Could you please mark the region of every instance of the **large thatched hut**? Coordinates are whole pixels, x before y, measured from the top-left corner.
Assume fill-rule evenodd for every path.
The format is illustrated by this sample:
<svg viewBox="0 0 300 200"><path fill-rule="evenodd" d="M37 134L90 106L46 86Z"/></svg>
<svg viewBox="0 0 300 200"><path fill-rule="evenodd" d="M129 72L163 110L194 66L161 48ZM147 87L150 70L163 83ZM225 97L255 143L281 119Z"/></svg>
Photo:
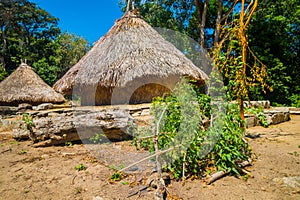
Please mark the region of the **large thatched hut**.
<svg viewBox="0 0 300 200"><path fill-rule="evenodd" d="M49 86L31 69L31 67L26 64L22 63L10 76L3 80L0 84L0 105L5 105L16 106L22 103L28 103L32 105L37 105L43 103L61 103L65 102L64 97Z"/></svg>
<svg viewBox="0 0 300 200"><path fill-rule="evenodd" d="M131 11L124 14L122 18L116 21L114 26L109 31L109 32L97 41L89 52L76 64L54 85L54 89L61 93L70 95L75 93L80 95L82 105L96 105L126 103L136 103L151 102L152 98L156 96L162 96L165 92L170 92L183 76L185 76L195 80L198 85L204 85L207 75L197 67L181 52L173 45L167 41L135 12Z"/></svg>

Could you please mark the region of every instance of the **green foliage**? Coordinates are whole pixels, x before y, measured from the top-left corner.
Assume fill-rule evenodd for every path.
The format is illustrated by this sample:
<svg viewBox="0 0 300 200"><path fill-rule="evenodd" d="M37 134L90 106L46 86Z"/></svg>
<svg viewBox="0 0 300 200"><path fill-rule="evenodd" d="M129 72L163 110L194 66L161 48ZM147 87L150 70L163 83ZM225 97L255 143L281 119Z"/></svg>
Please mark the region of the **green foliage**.
<svg viewBox="0 0 300 200"><path fill-rule="evenodd" d="M26 127L25 126L26 130L32 131L32 128L35 127L35 124L34 124L32 116L26 113L24 114L23 115L22 119L25 123Z"/></svg>
<svg viewBox="0 0 300 200"><path fill-rule="evenodd" d="M233 34L228 37L226 33L221 34L220 42L229 43L231 44L222 49L220 57L224 56L227 51L232 57L226 60L228 63L228 69L232 70L232 67L236 66L235 70L226 78L225 83L229 90L229 96L234 99L237 93L241 97L248 97L243 95L249 93L249 99L254 100L260 100L267 99L272 100L272 105L276 103L282 105L291 105L291 96L300 93L300 60L298 55L300 50L299 37L300 17L299 19L300 8L298 0L289 0L285 1L259 1L257 9L252 19L246 34L248 35L249 41L249 46L254 54L250 52L247 56L247 65L254 67L246 72L248 77L242 77L241 73L238 71L241 64L239 56L239 42ZM141 9L141 14L146 21L154 27L162 27L178 31L185 34L199 42L200 30L199 20L201 17L197 11L195 1L190 0L186 1L175 0L165 1L161 0L155 1L134 0L135 7ZM216 22L218 6L218 0L210 0L208 8L205 30L205 35L206 45L209 50L213 50L214 33L216 29ZM239 13L240 3L238 3L233 12L226 17L225 15L235 1L223 1L222 12L222 27L232 28L231 25L237 23L237 14ZM189 58L198 57L193 55L189 55L191 51L183 49ZM124 6L126 6L126 1L120 1L124 11ZM250 87L242 85L251 83ZM262 76L257 78L256 74L261 74ZM198 2L203 6L203 0ZM271 87L274 90L267 90ZM263 63L258 63L259 59ZM224 75L228 72L223 71ZM253 78L257 80L254 83ZM181 43L181 47L185 45Z"/></svg>
<svg viewBox="0 0 300 200"><path fill-rule="evenodd" d="M7 72L3 70L1 64L0 65L0 82L6 78L7 76Z"/></svg>
<svg viewBox="0 0 300 200"><path fill-rule="evenodd" d="M89 49L90 47L87 40L74 34L66 32L65 32L61 34L60 34L55 42L59 47L57 51L56 59L57 58L58 59L59 67L57 71L57 78L61 78L67 71L81 59Z"/></svg>
<svg viewBox="0 0 300 200"><path fill-rule="evenodd" d="M0 28L1 36L0 44L2 51L1 65L9 72L13 71L18 65L21 59L27 59L30 64L44 57L49 57L53 52L51 48L47 48L58 35L61 31L58 27L58 19L49 14L48 12L42 9L35 4L26 0L9 1L5 1L0 4L0 22L1 30Z"/></svg>
<svg viewBox="0 0 300 200"><path fill-rule="evenodd" d="M229 104L226 115L224 120L225 120L220 137L213 150L208 156L210 158L214 161L214 165L216 166L218 170L224 170L228 172L231 172L235 174L239 174L238 169L236 162L243 160L247 160L249 157L251 152L249 147L247 143L243 139L243 130L240 126L241 121L237 104Z"/></svg>
<svg viewBox="0 0 300 200"><path fill-rule="evenodd" d="M58 26L58 18L55 17L35 4L27 0L18 0L14 1L8 0L0 3L0 36L0 46L1 50L0 63L0 81L2 80L16 69L22 60L27 60L27 63L33 67L35 71L47 84L52 85L72 66L86 53L89 48L88 42L84 39L73 34L67 33L59 33L61 32Z"/></svg>
<svg viewBox="0 0 300 200"><path fill-rule="evenodd" d="M155 118L155 127L164 109L166 109L165 116L160 126L158 139L159 145L159 149L166 150L180 146L179 150L171 151L162 155L162 159L169 161L164 164L164 169L173 173L174 177L177 179L181 178L183 171L183 165L185 165L185 174L189 176L202 176L213 171L220 170L224 170L233 174L239 174L237 162L247 160L251 155L251 151L248 145L243 138L243 130L240 126L241 121L238 108L236 104L227 104L227 111L225 116L220 115L220 119L215 119L214 125L206 130L200 127L202 119L210 119L212 114L211 98L204 94L196 96L196 99L193 98L191 91L181 89L186 89L189 83L182 83L177 90L181 93L176 93L162 98L156 98L152 103L152 111ZM149 127L148 129L136 130L135 135L135 145L139 148L144 148L152 152L154 151L153 142L151 135L153 127ZM196 112L186 112L186 109L192 109ZM195 110L195 99L199 104Z"/></svg>
<svg viewBox="0 0 300 200"><path fill-rule="evenodd" d="M123 177L123 176L122 172L117 171L123 168L124 168L124 164L123 163L119 164L121 165L115 166L114 165L108 166L115 171L110 177L110 180L113 181L120 181ZM121 183L124 185L127 183L125 182Z"/></svg>
<svg viewBox="0 0 300 200"><path fill-rule="evenodd" d="M257 108L251 107L245 109L245 113L253 114L256 115L259 121L260 125L266 128L270 125L267 119L267 116L265 115L262 107Z"/></svg>
<svg viewBox="0 0 300 200"><path fill-rule="evenodd" d="M269 123L266 116L263 112L259 112L257 116L260 123L260 125L261 125L266 128L269 126Z"/></svg>
<svg viewBox="0 0 300 200"><path fill-rule="evenodd" d="M300 43L299 37L300 33L300 17L299 19L300 8L299 1L295 0L289 0L285 1L260 1L257 12L255 13L254 18L249 29L249 44L258 56L268 67L267 71L269 75L270 79L267 80L269 84L273 87L273 92L267 92L266 94L262 94L260 90L255 91L251 94L253 98L269 99L282 105L291 105L293 96L299 94L300 88L299 89L300 77L300 61L299 57Z"/></svg>
<svg viewBox="0 0 300 200"><path fill-rule="evenodd" d="M290 98L289 98L291 102L291 106L297 107L300 108L300 94L293 94L293 96L292 94Z"/></svg>
<svg viewBox="0 0 300 200"><path fill-rule="evenodd" d="M106 135L104 133L100 134L96 133L98 134L96 134L88 139L95 144L98 143L108 143L110 142Z"/></svg>
<svg viewBox="0 0 300 200"><path fill-rule="evenodd" d="M40 77L49 85L53 85L57 79L57 67L55 66L54 57L52 56L51 55L48 59L44 58L34 63L33 64L33 68ZM51 61L54 64L52 65L51 66Z"/></svg>
<svg viewBox="0 0 300 200"><path fill-rule="evenodd" d="M122 173L118 172L116 172L110 176L110 179L113 181L120 181L121 180L123 176Z"/></svg>
<svg viewBox="0 0 300 200"><path fill-rule="evenodd" d="M76 166L75 167L76 170L79 171L85 170L87 168L83 165L85 164L80 163L82 164L80 164Z"/></svg>

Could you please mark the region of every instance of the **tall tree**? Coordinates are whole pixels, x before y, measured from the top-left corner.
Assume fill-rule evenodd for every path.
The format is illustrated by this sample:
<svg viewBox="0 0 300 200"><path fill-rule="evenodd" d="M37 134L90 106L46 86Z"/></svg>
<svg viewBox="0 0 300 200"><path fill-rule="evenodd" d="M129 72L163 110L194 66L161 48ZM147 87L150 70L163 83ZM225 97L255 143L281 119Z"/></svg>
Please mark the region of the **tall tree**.
<svg viewBox="0 0 300 200"><path fill-rule="evenodd" d="M258 88L252 92L252 98L269 99L277 103L289 105L291 101L290 97L294 95L300 96L300 59L299 55L300 49L300 6L298 0L287 0L285 1L262 1L259 3L257 12L256 12L249 28L249 44L258 56L268 67L267 71L270 77L268 82L273 88L273 92L268 92L264 95Z"/></svg>
<svg viewBox="0 0 300 200"><path fill-rule="evenodd" d="M2 68L5 70L11 71L15 69L21 59L26 59L30 62L39 59L50 54L54 52L49 52L49 50L44 48L48 44L52 42L59 35L60 31L58 27L58 19L49 14L48 12L40 8L34 3L32 3L27 0L4 0L0 2L0 14L1 38L0 45L2 49L0 59Z"/></svg>
<svg viewBox="0 0 300 200"><path fill-rule="evenodd" d="M81 59L89 49L90 47L88 41L81 37L71 33L63 32L65 33L60 34L58 38L54 41L59 47L58 51L57 52L58 65L60 66L58 72L57 78L61 78L67 71Z"/></svg>
<svg viewBox="0 0 300 200"><path fill-rule="evenodd" d="M209 4L209 0L204 0L204 2L201 1L203 0L195 0L196 7L198 18L198 22L200 26L200 47L205 48L205 27L206 21L207 11Z"/></svg>

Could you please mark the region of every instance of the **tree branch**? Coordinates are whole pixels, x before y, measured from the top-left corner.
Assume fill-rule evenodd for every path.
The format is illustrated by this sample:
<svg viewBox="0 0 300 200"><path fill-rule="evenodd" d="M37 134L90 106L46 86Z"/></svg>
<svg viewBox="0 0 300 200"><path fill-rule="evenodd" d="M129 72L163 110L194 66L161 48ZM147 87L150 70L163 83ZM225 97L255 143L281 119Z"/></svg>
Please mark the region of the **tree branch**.
<svg viewBox="0 0 300 200"><path fill-rule="evenodd" d="M240 0L236 0L234 3L227 12L226 12L221 20L221 22L225 20L229 15L232 11L238 2Z"/></svg>

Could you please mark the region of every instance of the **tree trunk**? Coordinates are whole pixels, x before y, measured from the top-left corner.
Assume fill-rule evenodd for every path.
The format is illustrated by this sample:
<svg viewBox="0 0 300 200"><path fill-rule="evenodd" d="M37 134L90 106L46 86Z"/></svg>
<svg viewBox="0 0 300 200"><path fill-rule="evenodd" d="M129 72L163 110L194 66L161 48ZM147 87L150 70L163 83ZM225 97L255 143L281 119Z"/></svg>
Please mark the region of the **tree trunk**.
<svg viewBox="0 0 300 200"><path fill-rule="evenodd" d="M220 31L221 27L221 20L222 12L223 0L219 0L218 3L218 9L216 21L216 26L214 34L214 47L217 47L219 40Z"/></svg>
<svg viewBox="0 0 300 200"><path fill-rule="evenodd" d="M4 24L2 27L1 25L2 38L3 42L2 53L1 51L2 55L0 57L0 62L2 63L0 63L2 67L3 72L4 71L6 70L5 67L6 63L5 65L5 58L4 58L7 46L7 41L5 31Z"/></svg>
<svg viewBox="0 0 300 200"><path fill-rule="evenodd" d="M206 19L207 9L209 4L209 0L205 0L203 7L202 17L201 18L200 33L200 46L203 48L205 48L205 35L204 28L205 30Z"/></svg>

